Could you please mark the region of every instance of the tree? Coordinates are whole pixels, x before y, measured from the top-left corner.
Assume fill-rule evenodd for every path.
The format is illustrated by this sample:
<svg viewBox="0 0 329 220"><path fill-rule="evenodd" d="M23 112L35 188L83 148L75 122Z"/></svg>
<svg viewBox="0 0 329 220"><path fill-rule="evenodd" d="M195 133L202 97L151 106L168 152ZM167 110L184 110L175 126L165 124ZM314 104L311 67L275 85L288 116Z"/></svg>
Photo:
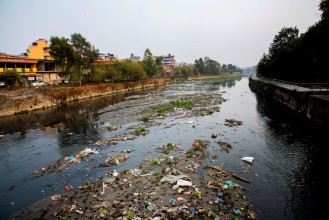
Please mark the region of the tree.
<svg viewBox="0 0 329 220"><path fill-rule="evenodd" d="M212 74L214 75L219 73L220 71L220 67L221 67L220 63L216 62L218 61L213 60L208 57L206 57L204 58L205 66L205 72L208 74Z"/></svg>
<svg viewBox="0 0 329 220"><path fill-rule="evenodd" d="M257 75L295 82L322 82L320 83L329 82L329 75L327 69L329 57L329 46L328 42L329 36L329 24L328 20L329 0L322 0L319 7L322 12L321 20L312 26L304 33L298 37L298 32L297 28L283 28L275 37L269 49L269 53L261 58L257 66Z"/></svg>
<svg viewBox="0 0 329 220"><path fill-rule="evenodd" d="M281 29L281 31L276 35L275 35L274 39L270 46L269 50L269 54L270 56L274 56L280 50L291 43L292 41L298 37L299 29L298 31L297 27L291 28L293 27L287 28L285 27Z"/></svg>
<svg viewBox="0 0 329 220"><path fill-rule="evenodd" d="M63 70L61 74L62 77L70 77L70 81L75 82L81 83L83 79L89 82L91 65L98 56L98 50L93 47L82 35L78 33L71 34L71 39L61 38L56 36L52 36L50 40L50 54L54 59L55 63L59 65Z"/></svg>
<svg viewBox="0 0 329 220"><path fill-rule="evenodd" d="M76 71L77 76L76 76L78 81L75 82L81 82L82 80L82 76L85 75L87 79L88 77L89 79L91 64L97 59L98 55L98 50L95 49L82 35L78 33L75 33L71 35L71 45L73 49L73 53L74 65L77 72Z"/></svg>
<svg viewBox="0 0 329 220"><path fill-rule="evenodd" d="M177 76L183 75L183 76L187 77L193 74L193 68L187 65L182 65L184 66L178 66L174 68L174 74Z"/></svg>
<svg viewBox="0 0 329 220"><path fill-rule="evenodd" d="M156 66L155 61L153 55L149 49L147 48L144 53L144 57L143 58L142 63L144 67L144 69L148 76L152 77L153 76L156 74Z"/></svg>
<svg viewBox="0 0 329 220"><path fill-rule="evenodd" d="M195 70L195 73L198 74L205 74L205 68L206 70L205 65L205 64L202 58L198 58L200 59L195 60L194 66Z"/></svg>
<svg viewBox="0 0 329 220"><path fill-rule="evenodd" d="M73 61L73 51L71 46L69 43L69 39L67 39L63 37L60 38L56 36L52 36L50 39L50 51L49 53L53 58L56 64L57 64L61 67L62 71L59 75L62 77L69 76L71 69Z"/></svg>
<svg viewBox="0 0 329 220"><path fill-rule="evenodd" d="M163 57L161 56L157 57L156 57L155 61L156 67L156 73L158 77L161 75L165 74L165 71L162 64L163 60Z"/></svg>
<svg viewBox="0 0 329 220"><path fill-rule="evenodd" d="M125 59L127 60L113 62L107 65L107 74L109 79L111 77L113 81L120 82L125 81L136 80L145 79L147 75L143 67L140 63L135 63L130 60L131 59Z"/></svg>
<svg viewBox="0 0 329 220"><path fill-rule="evenodd" d="M319 8L322 12L321 19L322 17L322 21L326 21L326 23L328 23L327 21L329 18L329 0L322 0L319 6Z"/></svg>
<svg viewBox="0 0 329 220"><path fill-rule="evenodd" d="M8 70L6 71L1 74L0 75L0 81L4 81L6 85L8 85L10 87L16 84L16 83L20 78L17 72L16 72L12 70Z"/></svg>

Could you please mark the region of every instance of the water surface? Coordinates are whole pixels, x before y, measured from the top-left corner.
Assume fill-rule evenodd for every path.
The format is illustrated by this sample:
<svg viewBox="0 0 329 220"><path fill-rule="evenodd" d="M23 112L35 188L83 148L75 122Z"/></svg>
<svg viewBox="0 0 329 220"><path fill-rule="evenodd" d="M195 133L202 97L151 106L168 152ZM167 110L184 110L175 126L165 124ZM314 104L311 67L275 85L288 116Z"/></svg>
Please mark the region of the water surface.
<svg viewBox="0 0 329 220"><path fill-rule="evenodd" d="M257 211L258 219L323 219L326 215L324 211L329 203L327 190L322 179L326 171L325 148L327 129L304 120L297 115L251 92L248 86L248 77L240 80L225 82L193 82L174 84L152 91L147 91L134 94L103 97L74 103L60 109L53 109L0 119L0 133L5 135L0 141L0 217L6 219L13 213L36 201L54 194L68 184L76 187L86 181L94 180L106 174L112 168L98 168L98 164L103 161L110 155L116 155L129 148L133 150L128 160L123 164L114 168L119 171L126 168L133 168L145 158L159 155L155 150L160 146L170 142L177 144L184 150L189 148L194 139L202 139L210 141L209 152L213 157L207 158L207 164L219 166L251 181L251 184L236 181L246 188L245 192ZM143 96L156 94L165 97L172 95L201 92L220 94L228 100L220 105L221 111L208 116L187 118L182 117L159 119L162 124L151 128L149 134L130 141L121 142L114 146L100 146L100 155L92 160L75 164L64 171L43 176L35 180L23 181L28 175L52 162L80 151L94 142L116 134L123 134L129 126L143 123L138 121L122 125L116 132L109 132L105 127L118 121L119 115L107 117L106 113L101 114L97 112L115 103L122 102L126 96L138 95ZM222 151L210 134L221 133L217 139L230 143L233 148L229 153ZM243 125L238 127L225 127L225 119L231 118L243 121ZM248 164L240 159L245 156L251 156L255 158L254 164Z"/></svg>

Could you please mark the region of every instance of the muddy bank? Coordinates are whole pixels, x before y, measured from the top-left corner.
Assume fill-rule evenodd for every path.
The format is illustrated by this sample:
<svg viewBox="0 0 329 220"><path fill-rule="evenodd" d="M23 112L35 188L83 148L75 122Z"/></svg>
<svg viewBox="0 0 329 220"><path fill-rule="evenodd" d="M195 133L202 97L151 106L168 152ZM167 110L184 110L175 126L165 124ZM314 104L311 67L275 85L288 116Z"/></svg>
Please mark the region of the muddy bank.
<svg viewBox="0 0 329 220"><path fill-rule="evenodd" d="M145 159L137 168L129 170L123 170L120 174L111 168L106 176L93 182L87 182L75 189L68 186L59 193L34 204L11 218L13 219L108 219L202 219L232 219L236 218L247 219L255 219L255 213L253 208L246 197L242 192L243 188L235 182L234 176L222 169L216 170L205 164L204 160L207 156L207 141L195 140L190 149L181 156L176 158L165 155L161 157Z"/></svg>
<svg viewBox="0 0 329 220"><path fill-rule="evenodd" d="M107 83L91 84L79 86L50 86L39 88L30 88L15 90L0 90L0 117L11 115L26 113L30 111L38 110L58 106L64 103L95 97L128 92L140 90L145 88L156 87L170 82L170 80L166 78L162 78L158 79L153 79L141 81L118 83Z"/></svg>

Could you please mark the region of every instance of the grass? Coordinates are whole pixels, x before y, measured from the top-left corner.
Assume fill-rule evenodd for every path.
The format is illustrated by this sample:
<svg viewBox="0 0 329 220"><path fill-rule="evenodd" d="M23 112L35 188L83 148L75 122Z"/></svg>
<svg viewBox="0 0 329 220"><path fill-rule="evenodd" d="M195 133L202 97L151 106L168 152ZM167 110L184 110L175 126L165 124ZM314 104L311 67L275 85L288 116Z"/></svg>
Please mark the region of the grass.
<svg viewBox="0 0 329 220"><path fill-rule="evenodd" d="M144 122L148 122L150 120L149 117L145 117L141 120Z"/></svg>
<svg viewBox="0 0 329 220"><path fill-rule="evenodd" d="M111 126L106 126L106 129L110 131L114 130L113 129L113 127Z"/></svg>
<svg viewBox="0 0 329 220"><path fill-rule="evenodd" d="M94 186L94 184L90 182L86 182L84 186L84 188L91 190L93 190Z"/></svg>
<svg viewBox="0 0 329 220"><path fill-rule="evenodd" d="M129 169L125 169L122 171L125 175L126 174L130 173L130 170Z"/></svg>
<svg viewBox="0 0 329 220"><path fill-rule="evenodd" d="M143 168L141 172L141 174L147 174L148 172L146 168Z"/></svg>
<svg viewBox="0 0 329 220"><path fill-rule="evenodd" d="M174 151L174 145L172 143L168 143L164 149L163 147L163 151L165 154L169 154L173 149Z"/></svg>
<svg viewBox="0 0 329 220"><path fill-rule="evenodd" d="M153 174L157 179L161 179L162 175L160 172L157 172Z"/></svg>
<svg viewBox="0 0 329 220"><path fill-rule="evenodd" d="M161 162L157 159L153 159L155 160L152 160L152 164L157 165L161 164L159 163Z"/></svg>
<svg viewBox="0 0 329 220"><path fill-rule="evenodd" d="M171 111L175 109L176 108L180 108L191 109L195 104L195 103L191 101L177 100L172 100L174 101L170 101L170 103L164 104L160 104L152 107L152 109L156 111L157 112L159 116L163 116L165 112Z"/></svg>
<svg viewBox="0 0 329 220"><path fill-rule="evenodd" d="M232 75L230 76L215 76L210 78L206 78L194 79L194 81L206 81L204 82L208 81L215 82L220 82L239 79L242 77L239 75Z"/></svg>
<svg viewBox="0 0 329 220"><path fill-rule="evenodd" d="M126 217L129 218L133 217L134 214L132 210L127 210L125 214Z"/></svg>
<svg viewBox="0 0 329 220"><path fill-rule="evenodd" d="M138 128L133 132L137 135L140 135L141 133L146 131L146 128L144 127L140 127Z"/></svg>
<svg viewBox="0 0 329 220"><path fill-rule="evenodd" d="M185 153L189 155L195 153L197 151L201 151L201 146L193 147L195 146L192 147Z"/></svg>
<svg viewBox="0 0 329 220"><path fill-rule="evenodd" d="M231 198L233 194L233 191L231 190L226 190L224 193L224 195L229 196L227 197Z"/></svg>
<svg viewBox="0 0 329 220"><path fill-rule="evenodd" d="M173 159L172 161L171 159L167 161L167 164L170 168L173 164Z"/></svg>

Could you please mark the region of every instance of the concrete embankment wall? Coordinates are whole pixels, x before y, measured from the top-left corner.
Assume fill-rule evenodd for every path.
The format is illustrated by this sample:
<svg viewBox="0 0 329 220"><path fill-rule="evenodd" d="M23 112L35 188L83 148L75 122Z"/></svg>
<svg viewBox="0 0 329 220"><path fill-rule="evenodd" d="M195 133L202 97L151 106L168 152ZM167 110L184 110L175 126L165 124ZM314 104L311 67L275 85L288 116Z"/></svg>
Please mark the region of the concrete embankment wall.
<svg viewBox="0 0 329 220"><path fill-rule="evenodd" d="M328 97L329 93L328 91L319 91L308 89L303 88L301 89L294 85L290 86L288 84L282 87L281 83L277 83L274 81L267 80L263 80L259 78L253 77L249 77L249 87L254 93L262 95L268 98L276 101L304 116L325 124L329 125L329 101Z"/></svg>
<svg viewBox="0 0 329 220"><path fill-rule="evenodd" d="M329 125L329 100L328 96L322 95L311 95L310 98L309 106L307 116L325 124Z"/></svg>
<svg viewBox="0 0 329 220"><path fill-rule="evenodd" d="M164 78L159 79L154 79L142 81L127 82L121 83L102 83L91 85L78 86L74 87L70 87L69 91L66 92L60 91L57 94L53 92L52 96L62 103L89 98L92 97L108 95L120 93L124 93L143 89L165 84L171 80Z"/></svg>

